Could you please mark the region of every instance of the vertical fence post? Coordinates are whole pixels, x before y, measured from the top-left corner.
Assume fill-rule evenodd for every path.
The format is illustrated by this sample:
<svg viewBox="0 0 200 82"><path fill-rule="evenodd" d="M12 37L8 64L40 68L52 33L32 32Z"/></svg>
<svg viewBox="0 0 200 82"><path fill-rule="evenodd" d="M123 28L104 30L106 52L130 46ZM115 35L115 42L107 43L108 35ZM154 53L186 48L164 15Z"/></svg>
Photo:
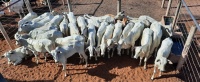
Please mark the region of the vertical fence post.
<svg viewBox="0 0 200 82"><path fill-rule="evenodd" d="M187 59L188 57L188 53L191 43L193 39L193 37L197 29L196 27L192 26L191 28L188 36L183 49L182 54L179 60L178 64L176 68L176 70L180 70L184 63Z"/></svg>
<svg viewBox="0 0 200 82"><path fill-rule="evenodd" d="M29 13L32 12L33 12L30 4L29 0L24 0L25 2L25 4L27 8Z"/></svg>
<svg viewBox="0 0 200 82"><path fill-rule="evenodd" d="M117 0L117 13L121 12L121 0Z"/></svg>
<svg viewBox="0 0 200 82"><path fill-rule="evenodd" d="M47 0L48 6L51 13L52 11L52 6L50 0Z"/></svg>
<svg viewBox="0 0 200 82"><path fill-rule="evenodd" d="M174 30L175 26L175 25L177 21L178 17L180 13L180 10L182 6L182 4L181 0L179 0L179 2L176 10L174 19L172 23L172 27Z"/></svg>
<svg viewBox="0 0 200 82"><path fill-rule="evenodd" d="M170 7L171 9L172 0L169 0L166 13L165 15L168 16L169 15Z"/></svg>
<svg viewBox="0 0 200 82"><path fill-rule="evenodd" d="M6 40L10 48L13 50L14 48L11 43L10 39L7 34L4 28L3 27L2 23L0 21L0 28L1 32Z"/></svg>
<svg viewBox="0 0 200 82"><path fill-rule="evenodd" d="M70 12L72 12L72 8L70 0L67 0L69 11Z"/></svg>
<svg viewBox="0 0 200 82"><path fill-rule="evenodd" d="M164 8L165 0L162 0L161 8Z"/></svg>
<svg viewBox="0 0 200 82"><path fill-rule="evenodd" d="M65 0L62 0L63 5L65 5Z"/></svg>

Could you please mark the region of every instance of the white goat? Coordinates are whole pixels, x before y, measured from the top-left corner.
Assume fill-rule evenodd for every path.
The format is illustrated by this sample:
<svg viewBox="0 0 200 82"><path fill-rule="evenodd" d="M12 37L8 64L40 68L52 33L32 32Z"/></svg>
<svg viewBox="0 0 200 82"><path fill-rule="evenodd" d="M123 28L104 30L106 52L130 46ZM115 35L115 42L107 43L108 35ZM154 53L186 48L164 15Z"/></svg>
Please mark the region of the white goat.
<svg viewBox="0 0 200 82"><path fill-rule="evenodd" d="M76 45L67 45L60 47L56 47L56 49L51 51L51 56L52 54L54 61L55 59L56 64L58 62L62 63L63 67L63 71L65 72L65 76L67 76L66 72L66 68L67 58L71 57L73 55L78 52L81 57L83 57L86 63L85 67L86 65L86 68L88 63L87 60L87 56L84 51L85 51L84 48L84 42L77 42ZM81 61L80 62L81 64Z"/></svg>
<svg viewBox="0 0 200 82"><path fill-rule="evenodd" d="M70 35L80 35L78 28L76 24L77 23L69 23L68 26L70 30Z"/></svg>
<svg viewBox="0 0 200 82"><path fill-rule="evenodd" d="M54 16L51 20L41 27L40 28L36 28L36 29L43 30L58 29L60 24L63 19L63 16L61 15L58 15Z"/></svg>
<svg viewBox="0 0 200 82"><path fill-rule="evenodd" d="M28 39L30 36L27 34L19 34L19 32L17 32L17 34L16 32L14 36L15 40L19 40L21 38Z"/></svg>
<svg viewBox="0 0 200 82"><path fill-rule="evenodd" d="M134 58L138 59L136 58L140 57L140 60L139 65L141 65L141 60L142 62L143 57L145 57L144 62L144 69L146 69L146 63L148 59L150 56L150 50L152 42L152 38L153 32L151 29L147 28L145 28L142 35L141 46L135 48L135 54Z"/></svg>
<svg viewBox="0 0 200 82"><path fill-rule="evenodd" d="M112 39L108 39L107 42L108 46L108 50L109 52L112 48L113 51L111 57L113 57L115 47L118 45L118 42L120 38L122 31L122 24L123 26L122 22L118 20L116 24L115 25L115 30L114 28Z"/></svg>
<svg viewBox="0 0 200 82"><path fill-rule="evenodd" d="M97 42L97 46L95 50L96 50L97 54L97 56L101 56L99 55L100 53L100 45L103 35L104 34L106 30L106 25L107 27L108 23L104 21L105 22L102 22L97 32L97 37L98 41Z"/></svg>
<svg viewBox="0 0 200 82"><path fill-rule="evenodd" d="M161 46L158 51L157 54L157 56L154 63L154 70L153 74L151 78L153 80L154 79L154 75L156 72L156 68L157 66L160 71L159 77L160 76L162 75L162 71L165 71L165 64L166 66L168 60L168 62L172 62L171 61L167 59L171 51L171 50L173 43L172 39L168 37L169 38L164 39L161 44Z"/></svg>
<svg viewBox="0 0 200 82"><path fill-rule="evenodd" d="M127 24L124 29L122 33L121 38L125 39L128 35L128 34L134 26L135 23L130 22L130 23Z"/></svg>
<svg viewBox="0 0 200 82"><path fill-rule="evenodd" d="M133 51L135 44L135 42L140 36L141 35L144 28L144 23L140 22L137 22L128 34L126 38L125 39L120 41L118 47L118 53L120 53L121 49L122 46L126 48L124 49L130 48L131 46L131 50L132 54L131 56L133 59Z"/></svg>
<svg viewBox="0 0 200 82"><path fill-rule="evenodd" d="M85 14L84 17L87 18L97 21L102 22L104 21L110 23L114 23L115 19L114 20L114 15L109 14L102 16L98 17L92 16L87 15L89 14ZM98 26L98 25L97 24L97 26Z"/></svg>
<svg viewBox="0 0 200 82"><path fill-rule="evenodd" d="M168 25L163 25L161 24L163 23L159 22L162 26L160 27L162 27L163 37L168 38L166 37L171 37L173 35L173 31L172 24Z"/></svg>
<svg viewBox="0 0 200 82"><path fill-rule="evenodd" d="M90 54L90 60L92 56L93 58L93 55L96 43L95 38L96 40L96 30L94 25L93 24L89 24L88 27L88 40L87 41L89 42L86 42L90 45L86 48L88 49ZM95 60L97 60L97 55L95 55Z"/></svg>
<svg viewBox="0 0 200 82"><path fill-rule="evenodd" d="M81 42L85 42L85 38L83 36L79 35L71 35L73 36L69 36L61 38L56 38L55 42L57 46L62 46L71 44L77 42L77 41ZM72 44L74 45L76 44Z"/></svg>
<svg viewBox="0 0 200 82"><path fill-rule="evenodd" d="M20 20L18 21L18 25L19 27L23 24L27 22L32 20L33 19L37 17L37 14L35 12L31 12L29 13Z"/></svg>
<svg viewBox="0 0 200 82"><path fill-rule="evenodd" d="M79 27L81 31L81 35L85 35L83 36L87 37L87 26L86 28L87 24L85 18L81 16L80 15L77 19L77 22Z"/></svg>
<svg viewBox="0 0 200 82"><path fill-rule="evenodd" d="M145 15L141 15L139 18L139 20L147 20L151 23L153 23L155 20L156 22L156 20L149 16Z"/></svg>
<svg viewBox="0 0 200 82"><path fill-rule="evenodd" d="M160 24L156 21L152 23L150 27L151 31L152 29L154 33L153 34L153 40L150 51L150 53L151 55L154 51L155 49L155 55L153 56L157 57L156 56L157 49L160 44L161 39L162 35L162 29L160 28L162 28Z"/></svg>
<svg viewBox="0 0 200 82"><path fill-rule="evenodd" d="M16 65L20 63L21 63L21 62L23 58L28 58L26 57L32 56L32 53L27 50L27 48L23 47L19 47L19 48L14 49L16 50L10 50L10 51L5 53L4 55L8 60L8 64L11 64Z"/></svg>
<svg viewBox="0 0 200 82"><path fill-rule="evenodd" d="M38 57L36 56L38 56L37 52L42 52L43 54L44 52L45 60L46 62L46 54L45 53L48 52L50 53L51 50L55 49L55 43L50 40L46 39L37 39L39 40L31 39L32 38L24 39L22 38L18 40L16 44L17 45L26 47L32 51L35 56L37 64L38 64Z"/></svg>
<svg viewBox="0 0 200 82"><path fill-rule="evenodd" d="M84 16L84 17L86 20L88 24L92 24L96 26L97 27L101 26L100 25L100 21L97 19L89 17L86 13Z"/></svg>
<svg viewBox="0 0 200 82"><path fill-rule="evenodd" d="M108 47L107 40L112 38L112 35L114 30L114 26L115 25L111 24L107 26L106 29L106 30L102 38L101 45L100 44L101 50L101 55L103 55L104 56L107 45ZM108 54L108 58L110 58L110 54ZM108 52L109 52L109 51L108 50Z"/></svg>
<svg viewBox="0 0 200 82"><path fill-rule="evenodd" d="M31 20L33 21L30 22L37 22L44 19L46 17L51 15L51 13L50 12L46 12L37 17Z"/></svg>
<svg viewBox="0 0 200 82"><path fill-rule="evenodd" d="M69 12L67 15L69 20L69 23L76 23L76 17L75 17L73 12ZM66 14L66 12L63 13Z"/></svg>
<svg viewBox="0 0 200 82"><path fill-rule="evenodd" d="M51 14L49 14L41 20L36 22L29 22L27 25L26 23L21 25L18 30L18 32L19 32L22 33L20 32L24 33L28 33L32 30L36 28L38 28L44 25L48 22L53 18L55 17ZM34 20L34 19L33 18L33 20Z"/></svg>
<svg viewBox="0 0 200 82"><path fill-rule="evenodd" d="M52 41L55 41L57 37L58 38L59 38L63 37L62 33L60 31L56 30L44 30L46 31L40 30L35 30L37 29L33 30L30 32L29 33L30 37L34 39L48 39Z"/></svg>
<svg viewBox="0 0 200 82"><path fill-rule="evenodd" d="M60 30L63 34L65 36L69 36L69 32L68 21L65 15L63 15L64 18L63 19L59 26Z"/></svg>

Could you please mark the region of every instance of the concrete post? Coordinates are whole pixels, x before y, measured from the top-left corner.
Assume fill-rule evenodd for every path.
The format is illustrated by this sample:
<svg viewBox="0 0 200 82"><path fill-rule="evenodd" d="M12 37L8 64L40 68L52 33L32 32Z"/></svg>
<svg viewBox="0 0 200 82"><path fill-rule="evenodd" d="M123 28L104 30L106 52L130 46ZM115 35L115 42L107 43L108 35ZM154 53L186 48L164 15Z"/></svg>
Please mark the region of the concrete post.
<svg viewBox="0 0 200 82"><path fill-rule="evenodd" d="M193 37L197 29L196 27L192 26L190 30L189 34L185 43L184 48L182 52L182 54L179 60L178 64L176 68L176 70L180 70L187 59L188 57L188 53L191 43L193 39Z"/></svg>

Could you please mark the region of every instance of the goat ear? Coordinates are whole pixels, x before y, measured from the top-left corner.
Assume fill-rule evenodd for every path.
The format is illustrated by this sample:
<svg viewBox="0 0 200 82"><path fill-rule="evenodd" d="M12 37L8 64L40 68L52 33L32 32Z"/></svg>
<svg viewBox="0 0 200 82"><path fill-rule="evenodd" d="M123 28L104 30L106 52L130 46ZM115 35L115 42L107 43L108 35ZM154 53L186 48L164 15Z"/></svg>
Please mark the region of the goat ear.
<svg viewBox="0 0 200 82"><path fill-rule="evenodd" d="M173 64L173 62L172 61L168 59L169 60L167 60L169 64Z"/></svg>
<svg viewBox="0 0 200 82"><path fill-rule="evenodd" d="M159 59L155 62L160 62L160 59Z"/></svg>

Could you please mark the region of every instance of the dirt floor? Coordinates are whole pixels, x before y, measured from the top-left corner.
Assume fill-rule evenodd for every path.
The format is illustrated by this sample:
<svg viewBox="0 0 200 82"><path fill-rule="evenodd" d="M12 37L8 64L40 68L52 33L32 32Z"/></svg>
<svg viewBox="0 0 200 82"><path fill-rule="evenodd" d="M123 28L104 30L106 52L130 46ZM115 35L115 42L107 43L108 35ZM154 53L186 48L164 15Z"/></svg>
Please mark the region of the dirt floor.
<svg viewBox="0 0 200 82"><path fill-rule="evenodd" d="M64 77L64 72L62 72L62 65L57 66L53 61L52 57L48 57L48 61L44 63L44 57L42 56L40 57L39 64L36 64L34 57L28 59L23 61L20 65L15 66L7 64L7 59L4 58L0 59L0 72L9 82L14 81L43 81L50 82L54 81L59 82L110 82L108 81L115 82L151 82L152 80L150 79L153 72L153 66L154 58L150 58L148 61L148 66L147 70L143 70L143 66L138 66L139 62L139 59L133 59L128 55L122 54L122 57L115 54L113 58L108 59L107 56L105 58L101 57L96 61L93 59L89 61L89 65L86 69L83 64L79 64L79 57L77 54L68 59L67 69L69 77ZM134 17L138 17L141 15L148 15L154 18L159 21L161 20L161 16L165 14L165 9L160 8L161 4L161 0L122 0L122 10L128 15ZM92 15L97 16L101 16L107 14L116 14L117 10L116 0L72 0L72 8L76 16L81 15L86 13ZM15 47L15 41L13 37L17 30L17 21L19 20L19 16L16 14L10 14L6 13L6 15L0 17L0 20L5 28L12 41L12 42ZM174 65L166 65L166 71L164 72L162 77L158 77L158 72L155 77L155 82L172 82L185 81L180 74L176 74L175 67ZM9 48L1 33L0 35L0 55L4 55L3 54L10 49ZM53 5L53 9L58 12L63 12L69 10L61 4L61 0L58 3L57 0L51 4ZM33 5L33 11L34 11L40 14L48 11L48 7L37 7Z"/></svg>

